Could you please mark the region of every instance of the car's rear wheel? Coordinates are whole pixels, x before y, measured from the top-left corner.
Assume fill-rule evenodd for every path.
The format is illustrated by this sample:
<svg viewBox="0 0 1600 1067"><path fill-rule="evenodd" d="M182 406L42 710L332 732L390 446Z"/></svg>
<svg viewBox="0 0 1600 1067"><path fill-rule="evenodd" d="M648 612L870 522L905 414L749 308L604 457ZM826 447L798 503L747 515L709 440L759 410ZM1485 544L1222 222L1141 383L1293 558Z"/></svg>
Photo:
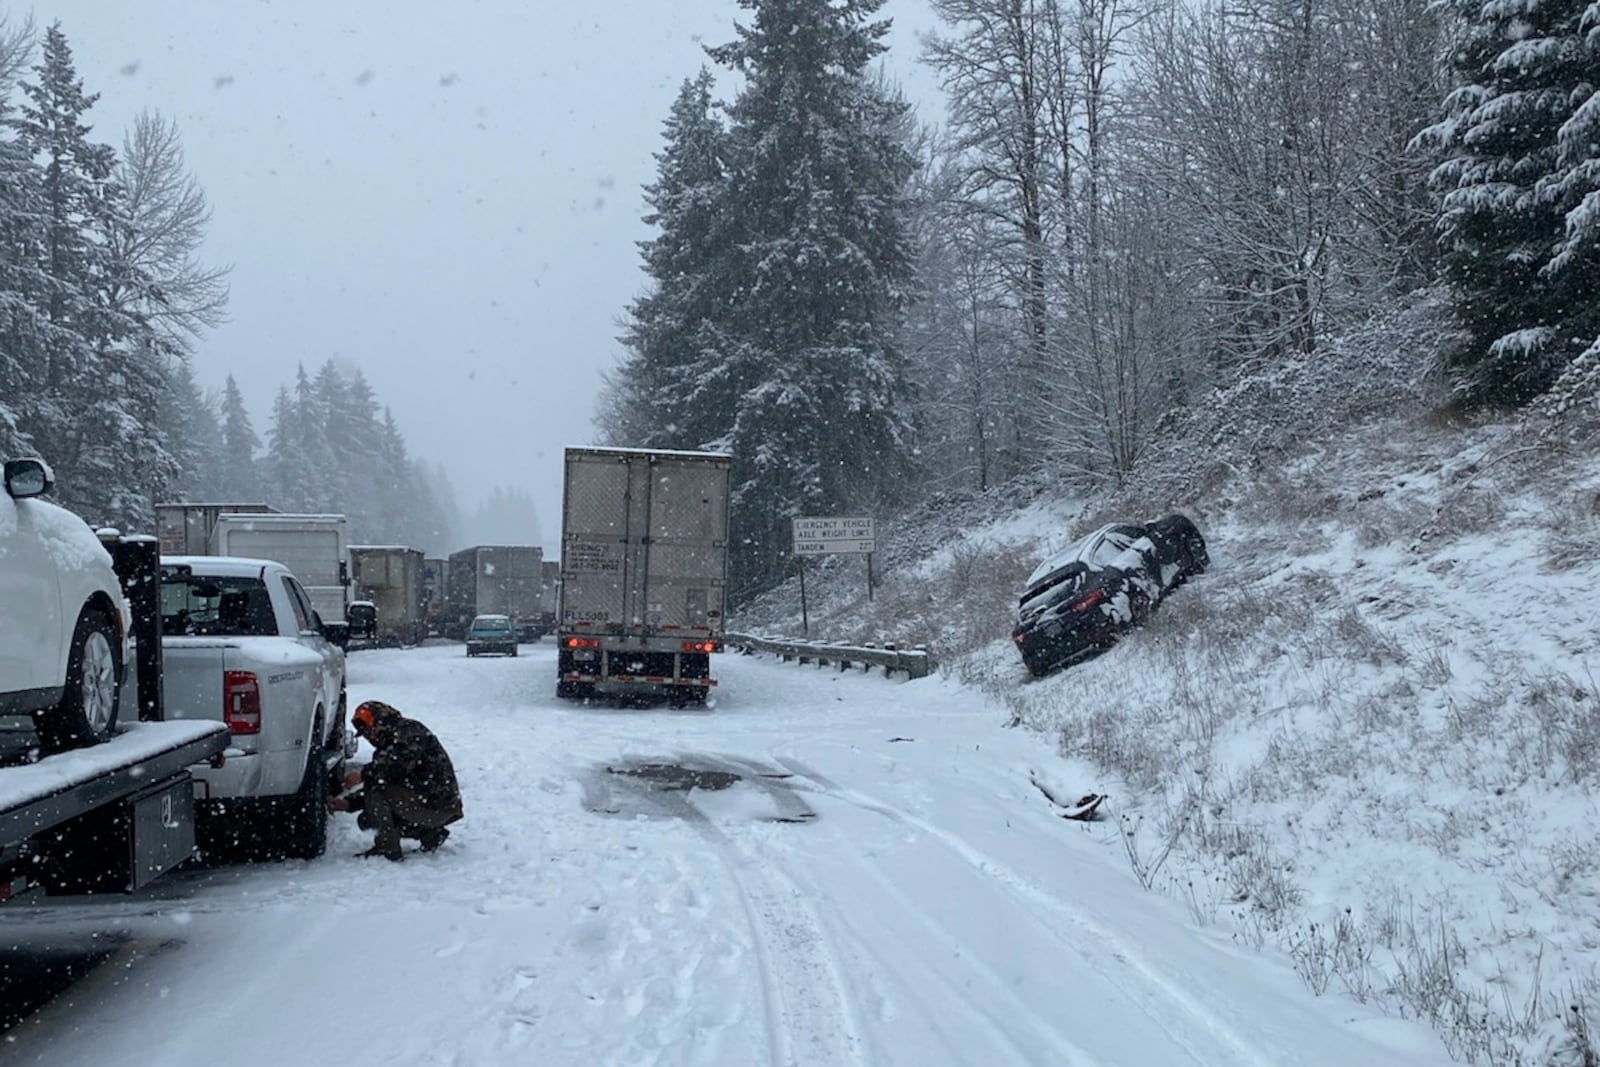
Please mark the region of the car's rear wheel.
<svg viewBox="0 0 1600 1067"><path fill-rule="evenodd" d="M88 606L78 618L69 655L64 696L59 706L36 713L34 719L41 750L46 755L108 739L114 729L119 711L121 663L116 627L103 611Z"/></svg>

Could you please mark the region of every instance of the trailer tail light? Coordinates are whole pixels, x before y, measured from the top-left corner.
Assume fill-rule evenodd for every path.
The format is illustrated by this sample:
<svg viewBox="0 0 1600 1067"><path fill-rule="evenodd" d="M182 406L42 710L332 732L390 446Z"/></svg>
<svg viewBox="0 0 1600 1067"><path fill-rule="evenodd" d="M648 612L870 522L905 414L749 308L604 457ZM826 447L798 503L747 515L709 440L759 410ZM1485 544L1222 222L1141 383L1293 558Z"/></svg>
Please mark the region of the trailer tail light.
<svg viewBox="0 0 1600 1067"><path fill-rule="evenodd" d="M684 652L703 653L712 653L720 651L716 643L712 641L701 641L699 642L684 642L682 646Z"/></svg>
<svg viewBox="0 0 1600 1067"><path fill-rule="evenodd" d="M601 647L601 642L599 638L572 636L566 639L566 646L571 649L587 648L590 649L597 649Z"/></svg>
<svg viewBox="0 0 1600 1067"><path fill-rule="evenodd" d="M1107 598L1107 592L1102 588L1096 588L1077 601L1070 605L1070 610L1076 613L1084 613L1104 602Z"/></svg>
<svg viewBox="0 0 1600 1067"><path fill-rule="evenodd" d="M257 677L254 673L241 671L226 671L224 677L224 721L233 735L258 734L261 728L261 706L260 689Z"/></svg>

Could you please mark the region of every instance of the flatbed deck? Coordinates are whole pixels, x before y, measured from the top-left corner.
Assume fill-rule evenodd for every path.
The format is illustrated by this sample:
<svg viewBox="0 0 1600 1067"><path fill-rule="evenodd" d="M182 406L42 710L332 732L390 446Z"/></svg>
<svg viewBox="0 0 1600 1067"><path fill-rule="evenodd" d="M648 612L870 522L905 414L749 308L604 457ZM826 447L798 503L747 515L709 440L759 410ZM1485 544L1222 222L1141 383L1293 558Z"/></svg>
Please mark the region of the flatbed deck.
<svg viewBox="0 0 1600 1067"><path fill-rule="evenodd" d="M122 728L116 736L101 744L51 756L34 763L0 768L0 849L18 843L53 826L177 774L224 751L231 734L222 723L212 721L134 722Z"/></svg>

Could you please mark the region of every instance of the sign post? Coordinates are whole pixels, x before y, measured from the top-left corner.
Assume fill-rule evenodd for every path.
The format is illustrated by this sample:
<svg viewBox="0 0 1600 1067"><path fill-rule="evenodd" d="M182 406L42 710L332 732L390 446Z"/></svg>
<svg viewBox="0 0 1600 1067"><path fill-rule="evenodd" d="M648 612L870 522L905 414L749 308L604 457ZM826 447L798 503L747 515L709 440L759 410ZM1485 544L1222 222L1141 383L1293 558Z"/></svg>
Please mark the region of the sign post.
<svg viewBox="0 0 1600 1067"><path fill-rule="evenodd" d="M802 630L803 636L808 636L809 632L808 614L804 572L804 557L797 555L796 562L799 574L800 597L802 613Z"/></svg>
<svg viewBox="0 0 1600 1067"><path fill-rule="evenodd" d="M867 572L867 593L869 601L873 598L872 556L875 551L875 520L871 517L796 517L792 519L795 556L802 562L802 612L805 617L803 566L804 557L810 555L835 554L857 554L866 556Z"/></svg>

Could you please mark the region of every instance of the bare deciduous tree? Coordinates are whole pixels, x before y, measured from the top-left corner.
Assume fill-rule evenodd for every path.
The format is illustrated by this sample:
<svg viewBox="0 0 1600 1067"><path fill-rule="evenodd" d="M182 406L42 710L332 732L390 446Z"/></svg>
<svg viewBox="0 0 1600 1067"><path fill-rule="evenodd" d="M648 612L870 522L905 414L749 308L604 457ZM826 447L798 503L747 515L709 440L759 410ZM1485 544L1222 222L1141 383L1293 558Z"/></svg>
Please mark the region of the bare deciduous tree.
<svg viewBox="0 0 1600 1067"><path fill-rule="evenodd" d="M191 337L224 321L229 268L201 264L197 255L212 214L204 194L187 168L177 125L148 110L138 115L124 142L117 173L124 197L121 225L114 227L110 238L116 258L130 269L108 297L117 305L141 315L169 347L182 351Z"/></svg>

